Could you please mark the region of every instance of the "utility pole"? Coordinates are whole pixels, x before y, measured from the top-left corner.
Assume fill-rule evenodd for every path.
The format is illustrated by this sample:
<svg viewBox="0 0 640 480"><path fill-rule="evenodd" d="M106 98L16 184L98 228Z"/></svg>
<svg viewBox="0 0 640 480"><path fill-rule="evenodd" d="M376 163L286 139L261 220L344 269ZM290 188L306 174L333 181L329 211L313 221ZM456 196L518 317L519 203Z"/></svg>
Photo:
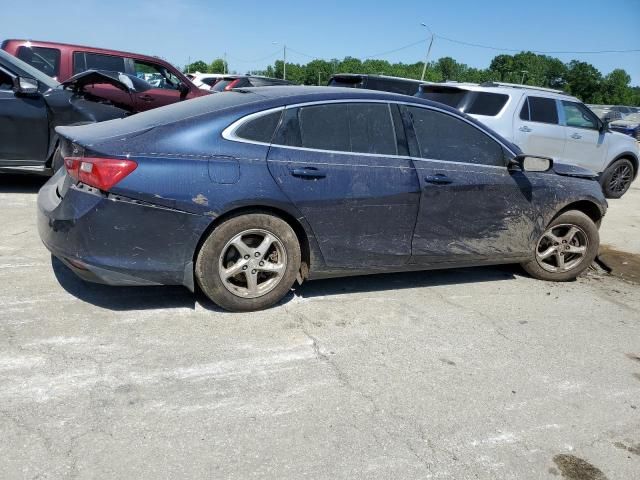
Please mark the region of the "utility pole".
<svg viewBox="0 0 640 480"><path fill-rule="evenodd" d="M528 74L528 71L526 70L522 70L521 73L522 73L521 82L519 83L524 84L524 79L526 74Z"/></svg>
<svg viewBox="0 0 640 480"><path fill-rule="evenodd" d="M187 73L190 73L191 58L189 55L188 60L187 69Z"/></svg>
<svg viewBox="0 0 640 480"><path fill-rule="evenodd" d="M427 51L425 60L421 77L421 81L424 81L430 54L434 40L434 35L430 28L424 23L421 23L421 26L425 27L429 32L430 34L430 39ZM429 37L426 38L429 39Z"/></svg>
<svg viewBox="0 0 640 480"><path fill-rule="evenodd" d="M223 59L223 74L226 75L227 73L227 54L228 53L224 52Z"/></svg>
<svg viewBox="0 0 640 480"><path fill-rule="evenodd" d="M286 80L286 44L283 43L283 80ZM279 45L279 42L274 42L276 41L272 42L273 45Z"/></svg>
<svg viewBox="0 0 640 480"><path fill-rule="evenodd" d="M286 45L283 45L283 80L286 80Z"/></svg>

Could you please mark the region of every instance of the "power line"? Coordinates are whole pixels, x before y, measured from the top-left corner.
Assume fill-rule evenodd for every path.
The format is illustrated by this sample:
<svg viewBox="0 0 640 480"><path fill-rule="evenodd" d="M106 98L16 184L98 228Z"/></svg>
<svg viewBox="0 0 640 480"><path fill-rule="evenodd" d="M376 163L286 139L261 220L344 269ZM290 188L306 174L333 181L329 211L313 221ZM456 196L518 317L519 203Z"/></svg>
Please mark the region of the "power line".
<svg viewBox="0 0 640 480"><path fill-rule="evenodd" d="M253 63L258 62L275 57L275 56L280 54L281 50L279 48L278 50L270 54L263 57L251 60L242 59L234 56L232 55L228 55L228 57L236 61L236 62L247 63Z"/></svg>
<svg viewBox="0 0 640 480"><path fill-rule="evenodd" d="M417 45L420 44L425 43L426 40L422 39L422 40L417 41L401 47L391 50L366 56L362 57L365 59L368 59L376 57L385 56L389 54L404 50Z"/></svg>
<svg viewBox="0 0 640 480"><path fill-rule="evenodd" d="M595 54L618 53L623 53L640 52L640 49L612 50L584 51L551 51L533 50L523 49L503 48L479 44L467 42L446 37L438 34L434 34L435 37L446 41L462 45L499 51L520 52L529 51L533 53L540 54Z"/></svg>

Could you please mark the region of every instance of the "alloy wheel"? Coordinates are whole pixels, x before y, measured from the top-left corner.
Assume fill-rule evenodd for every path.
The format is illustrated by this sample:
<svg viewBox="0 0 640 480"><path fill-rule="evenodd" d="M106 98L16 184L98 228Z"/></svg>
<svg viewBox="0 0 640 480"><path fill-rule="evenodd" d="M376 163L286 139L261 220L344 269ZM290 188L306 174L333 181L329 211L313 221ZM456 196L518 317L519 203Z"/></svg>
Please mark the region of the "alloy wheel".
<svg viewBox="0 0 640 480"><path fill-rule="evenodd" d="M233 294L245 298L255 298L265 295L276 287L282 279L285 273L287 265L287 257L283 243L275 234L262 229L250 229L242 232L233 237L224 247L220 256L218 270L224 286Z"/></svg>
<svg viewBox="0 0 640 480"><path fill-rule="evenodd" d="M623 192L627 189L630 182L632 178L632 172L631 168L627 165L619 165L613 172L610 179L609 184L609 189L613 192L619 193Z"/></svg>
<svg viewBox="0 0 640 480"><path fill-rule="evenodd" d="M585 232L579 227L575 225L565 224L550 227L542 236L538 243L536 250L536 258L539 265L545 270L549 272L556 273L566 272L578 266L583 260L588 248L588 238Z"/></svg>

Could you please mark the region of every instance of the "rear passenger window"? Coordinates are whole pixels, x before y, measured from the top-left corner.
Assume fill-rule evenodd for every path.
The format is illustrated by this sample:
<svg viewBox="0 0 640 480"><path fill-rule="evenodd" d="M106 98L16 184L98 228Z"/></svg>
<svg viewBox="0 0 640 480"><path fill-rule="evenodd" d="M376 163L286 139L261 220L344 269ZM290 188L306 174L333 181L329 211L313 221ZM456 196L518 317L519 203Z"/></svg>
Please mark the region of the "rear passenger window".
<svg viewBox="0 0 640 480"><path fill-rule="evenodd" d="M520 118L526 120L543 123L554 124L558 124L559 122L557 109L555 100L548 98L530 96L525 103L525 107L528 103L528 118L523 118L523 114L526 114L523 107Z"/></svg>
<svg viewBox="0 0 640 480"><path fill-rule="evenodd" d="M502 148L497 142L479 129L454 116L423 108L409 107L408 109L411 115L422 158L495 166L505 166Z"/></svg>
<svg viewBox="0 0 640 480"><path fill-rule="evenodd" d="M332 104L299 108L298 114L301 136L301 147L308 148L351 152L351 148L349 134L349 127L348 110L346 104Z"/></svg>
<svg viewBox="0 0 640 480"><path fill-rule="evenodd" d="M56 77L59 75L61 54L60 50L53 48L20 46L17 51L17 58L27 63L51 77Z"/></svg>
<svg viewBox="0 0 640 480"><path fill-rule="evenodd" d="M85 53L85 70L105 70L110 71L125 72L124 58L115 56L106 55L90 53Z"/></svg>
<svg viewBox="0 0 640 480"><path fill-rule="evenodd" d="M282 125L273 143L324 150L387 155L397 155L397 145L394 127L389 104L384 103L342 103L336 104L320 105L287 110L283 119Z"/></svg>
<svg viewBox="0 0 640 480"><path fill-rule="evenodd" d="M235 133L236 137L263 143L271 143L272 138L281 117L282 111L276 111L251 120L243 124Z"/></svg>
<svg viewBox="0 0 640 480"><path fill-rule="evenodd" d="M475 93L475 95L469 106L464 109L465 113L489 116L494 116L498 114L505 105L509 97L505 94L501 94L482 92Z"/></svg>

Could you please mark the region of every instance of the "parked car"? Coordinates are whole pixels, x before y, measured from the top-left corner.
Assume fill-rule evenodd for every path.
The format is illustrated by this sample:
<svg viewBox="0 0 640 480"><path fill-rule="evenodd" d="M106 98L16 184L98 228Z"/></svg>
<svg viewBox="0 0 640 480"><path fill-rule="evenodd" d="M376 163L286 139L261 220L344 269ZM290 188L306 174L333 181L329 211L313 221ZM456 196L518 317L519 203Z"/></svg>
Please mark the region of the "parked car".
<svg viewBox="0 0 640 480"><path fill-rule="evenodd" d="M222 78L226 75L222 74L217 74L201 73L197 72L195 73L185 75L199 88L208 91Z"/></svg>
<svg viewBox="0 0 640 480"><path fill-rule="evenodd" d="M208 92L198 88L175 67L160 58L132 53L98 48L50 42L9 39L3 42L1 48L62 83L78 73L88 70L100 70L121 72L138 77L148 82L153 88L129 97L124 97L119 89L104 85L94 87L97 95L118 102L129 101L131 110L142 111L188 99L206 95Z"/></svg>
<svg viewBox="0 0 640 480"><path fill-rule="evenodd" d="M133 79L121 74L110 74L92 71L83 72L70 79L62 85L40 71L3 51L0 51L0 171L17 171L37 173L48 173L62 165L62 157L57 153L58 139L55 128L62 125L84 124L124 117L130 113L125 106L97 97L91 92L87 91L87 86L94 84L108 84L127 95L134 91Z"/></svg>
<svg viewBox="0 0 640 480"><path fill-rule="evenodd" d="M291 81L268 77L248 75L225 75L214 84L211 88L211 92L220 93L218 92L229 91L235 88L259 87L270 86L275 86L294 85Z"/></svg>
<svg viewBox="0 0 640 480"><path fill-rule="evenodd" d="M587 105L588 109L589 107L593 113L604 122L610 122L622 119L624 116L621 112L613 110L606 106L596 105Z"/></svg>
<svg viewBox="0 0 640 480"><path fill-rule="evenodd" d="M295 280L357 274L520 262L536 278L557 281L572 280L590 265L598 249L598 228L607 206L593 172L545 158L527 157L514 145L475 120L445 105L401 95L361 90L318 87L272 87L231 91L92 126L60 127L65 165L40 191L38 199L39 234L47 248L83 279L115 285L182 284L193 290L197 284L210 299L228 310L252 310L270 307L288 293Z"/></svg>
<svg viewBox="0 0 640 480"><path fill-rule="evenodd" d="M391 92L413 96L418 92L419 86L423 83L417 80L398 77L379 75L357 74L336 74L331 77L327 86L337 87L358 88Z"/></svg>
<svg viewBox="0 0 640 480"><path fill-rule="evenodd" d="M612 121L609 125L610 129L630 136L640 142L640 113L630 113L623 118L618 120Z"/></svg>
<svg viewBox="0 0 640 480"><path fill-rule="evenodd" d="M502 83L490 82L482 84L426 84L421 87L418 97L437 101L458 109L479 120L530 154L548 156L561 162L573 164L592 170L598 174L605 195L609 198L619 198L626 192L638 173L640 155L637 142L625 135L612 131L585 105L577 99L558 90Z"/></svg>

